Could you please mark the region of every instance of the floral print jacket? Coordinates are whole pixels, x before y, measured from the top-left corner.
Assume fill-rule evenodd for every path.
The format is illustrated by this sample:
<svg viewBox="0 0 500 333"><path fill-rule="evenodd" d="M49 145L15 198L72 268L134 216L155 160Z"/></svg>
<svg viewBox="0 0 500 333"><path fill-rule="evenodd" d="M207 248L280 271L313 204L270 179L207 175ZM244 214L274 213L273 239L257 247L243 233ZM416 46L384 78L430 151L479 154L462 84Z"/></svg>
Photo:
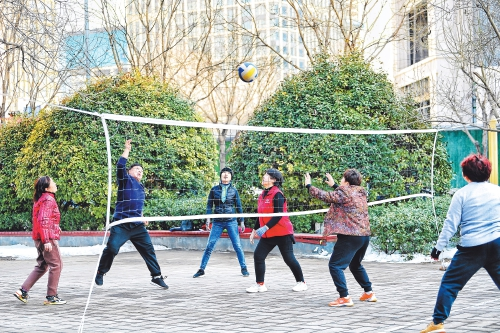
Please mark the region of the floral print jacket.
<svg viewBox="0 0 500 333"><path fill-rule="evenodd" d="M319 189L313 186L308 187L310 195L331 205L324 219L324 230L323 235L328 236L334 234L339 234L357 236L371 236L368 213L367 192L363 187L354 185L340 186L335 190L330 192Z"/></svg>

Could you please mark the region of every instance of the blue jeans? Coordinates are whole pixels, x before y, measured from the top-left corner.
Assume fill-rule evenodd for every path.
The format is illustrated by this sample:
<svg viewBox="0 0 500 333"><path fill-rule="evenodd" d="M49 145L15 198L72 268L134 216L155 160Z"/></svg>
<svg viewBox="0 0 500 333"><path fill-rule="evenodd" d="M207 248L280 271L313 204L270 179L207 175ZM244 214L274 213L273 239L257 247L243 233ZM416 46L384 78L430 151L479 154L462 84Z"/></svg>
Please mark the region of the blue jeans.
<svg viewBox="0 0 500 333"><path fill-rule="evenodd" d="M238 224L236 220L226 222L213 222L211 231L208 240L206 248L203 255L200 267L201 269L205 269L207 265L210 258L212 252L217 242L221 236L224 229L226 229L229 237L232 243L232 245L236 253L241 269L247 269L243 250L240 241L238 226Z"/></svg>
<svg viewBox="0 0 500 333"><path fill-rule="evenodd" d="M157 260L155 252L149 233L143 224L124 223L111 228L109 238L100 260L98 270L99 273L104 274L109 271L113 262L114 258L118 253L120 248L126 241L130 240L144 260L152 276L157 276L161 275L161 270Z"/></svg>
<svg viewBox="0 0 500 333"><path fill-rule="evenodd" d="M479 269L485 268L495 284L500 290L500 237L495 240L478 246L468 247L457 246L457 250L449 266L443 276L437 297L433 318L434 323L443 323L449 316L452 305L456 298L459 292Z"/></svg>
<svg viewBox="0 0 500 333"><path fill-rule="evenodd" d="M357 236L343 235L339 234L329 261L329 268L332 278L340 297L348 297L348 290L345 279L344 270L348 267L359 285L367 292L372 290L371 283L365 269L361 264L369 244L370 236Z"/></svg>

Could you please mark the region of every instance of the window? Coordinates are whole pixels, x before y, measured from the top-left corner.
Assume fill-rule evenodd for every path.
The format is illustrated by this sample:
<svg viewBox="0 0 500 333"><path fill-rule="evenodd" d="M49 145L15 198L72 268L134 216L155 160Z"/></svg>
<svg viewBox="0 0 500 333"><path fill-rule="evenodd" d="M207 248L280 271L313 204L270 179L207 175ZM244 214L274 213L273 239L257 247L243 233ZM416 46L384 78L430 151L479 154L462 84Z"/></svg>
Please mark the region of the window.
<svg viewBox="0 0 500 333"><path fill-rule="evenodd" d="M428 37L430 33L428 22L427 7L424 5L414 9L408 16L409 58L409 64L412 65L420 61L421 61L429 56Z"/></svg>
<svg viewBox="0 0 500 333"><path fill-rule="evenodd" d="M195 10L197 6L197 1L195 0L191 0L187 2L187 9L190 10Z"/></svg>
<svg viewBox="0 0 500 333"><path fill-rule="evenodd" d="M252 21L244 21L243 24L243 28L248 30L252 30L253 25Z"/></svg>
<svg viewBox="0 0 500 333"><path fill-rule="evenodd" d="M416 104L416 109L424 120L429 120L430 118L430 100L424 100Z"/></svg>
<svg viewBox="0 0 500 333"><path fill-rule="evenodd" d="M279 10L279 8L278 4L274 3L270 5L270 12L273 16L274 15L278 14Z"/></svg>
<svg viewBox="0 0 500 333"><path fill-rule="evenodd" d="M259 15L266 15L266 9L265 4L263 4L259 5L256 9L256 14Z"/></svg>
<svg viewBox="0 0 500 333"><path fill-rule="evenodd" d="M234 20L235 16L235 10L232 8L228 8L227 11L227 20L231 22L232 21Z"/></svg>
<svg viewBox="0 0 500 333"><path fill-rule="evenodd" d="M416 102L415 107L419 112L424 119L430 119L430 82L428 77L412 83L403 87L402 89L403 93L411 96Z"/></svg>
<svg viewBox="0 0 500 333"><path fill-rule="evenodd" d="M288 42L288 33L284 32L283 33L283 40L284 42Z"/></svg>

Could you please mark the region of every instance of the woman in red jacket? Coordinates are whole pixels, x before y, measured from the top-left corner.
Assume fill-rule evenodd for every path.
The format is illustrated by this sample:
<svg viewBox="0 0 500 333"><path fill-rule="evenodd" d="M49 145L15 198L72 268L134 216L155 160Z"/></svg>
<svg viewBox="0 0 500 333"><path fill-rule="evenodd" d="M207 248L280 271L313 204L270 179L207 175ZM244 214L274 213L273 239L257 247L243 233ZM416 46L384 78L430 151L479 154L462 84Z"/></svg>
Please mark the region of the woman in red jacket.
<svg viewBox="0 0 500 333"><path fill-rule="evenodd" d="M38 253L37 264L20 289L14 294L21 302L28 303L28 293L31 288L48 270L49 273L45 305L55 305L66 304L66 302L58 297L57 289L61 272L63 266L58 243L60 236L60 213L55 198L55 194L57 187L54 181L49 176L42 176L35 182L34 203L32 216L33 228L32 236Z"/></svg>
<svg viewBox="0 0 500 333"><path fill-rule="evenodd" d="M259 217L258 221L252 231L249 241L253 244L255 235L259 236L260 240L254 252L254 261L256 280L256 284L245 290L250 293L263 292L268 291L264 283L265 269L265 260L268 255L277 245L285 262L290 268L296 280L296 285L291 289L294 291L304 291L308 289L304 279L301 267L293 254L294 234L293 226L288 216L274 216L270 217ZM277 169L268 169L262 179L262 185L264 189L258 199L258 213L287 213L287 202L280 188L284 180L282 175Z"/></svg>

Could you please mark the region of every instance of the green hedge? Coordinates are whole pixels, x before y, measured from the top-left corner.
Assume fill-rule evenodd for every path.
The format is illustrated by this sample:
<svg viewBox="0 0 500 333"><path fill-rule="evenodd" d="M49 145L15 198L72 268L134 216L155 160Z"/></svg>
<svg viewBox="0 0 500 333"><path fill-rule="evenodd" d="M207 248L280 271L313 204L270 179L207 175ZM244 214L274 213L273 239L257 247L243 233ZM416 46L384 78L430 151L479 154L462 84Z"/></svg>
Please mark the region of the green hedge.
<svg viewBox="0 0 500 333"><path fill-rule="evenodd" d="M451 196L447 195L434 198L437 217L436 221L433 211L431 199L414 198L407 201L373 206L369 208L369 214L372 233L371 243L374 249L389 254L398 253L404 255L406 259L412 259L415 253L429 254L436 242L440 231L441 231L451 200ZM455 236L450 243L453 244L458 241L458 236Z"/></svg>
<svg viewBox="0 0 500 333"><path fill-rule="evenodd" d="M59 187L56 196L61 211L63 228L74 230L97 230L103 228L106 214L108 187L106 143L101 117L60 109L42 111L38 117L30 122L13 123L1 129L0 163L5 166L0 172L0 213L32 211L33 182L40 176L47 175L53 178ZM142 163L145 172L143 182L148 192L166 188L179 197L187 193L205 193L217 178L215 170L218 160L217 144L213 134L208 129L146 124L120 121L106 121L110 140L114 176L116 162L123 151L125 139L133 139L130 161ZM105 78L89 85L61 102L68 107L94 112L165 119L202 122L200 116L196 114L192 102L183 99L175 89L155 79L133 74L125 74L117 77ZM3 231L20 228L18 222L5 220ZM116 200L116 183L113 179L112 206Z"/></svg>
<svg viewBox="0 0 500 333"><path fill-rule="evenodd" d="M144 209L144 216L176 216L199 215L205 214L206 210L206 202L208 194L203 196L199 195L192 195L186 194L180 196L171 192L162 190L158 190L148 195ZM161 222L151 222L148 228L155 230L169 230L170 228L180 226L181 221L165 221ZM206 222L203 220L192 220L196 228L200 227Z"/></svg>
<svg viewBox="0 0 500 333"><path fill-rule="evenodd" d="M403 135L322 135L247 131L240 134L231 147L231 154L227 164L238 173L238 189L245 207L253 207L255 188L260 188L261 177L266 169L273 167L281 170L285 179L283 189L290 211L301 211L326 207L321 201L311 198L303 186L303 173L311 173L313 186L324 186L323 176L328 171L338 183L346 168L357 168L364 176L363 184L369 191L369 202L382 197L393 197L418 193L428 189L430 183L431 163L435 133ZM294 128L353 130L372 130L425 129L429 126L421 120L413 102L399 97L385 74L376 72L357 53L347 57L341 57L336 62L319 61L309 70L287 78L272 96L262 104L249 121L249 125ZM452 175L445 146L438 140L434 158L434 188L437 194L447 193Z"/></svg>
<svg viewBox="0 0 500 333"><path fill-rule="evenodd" d="M19 156L26 141L33 129L36 123L36 119L19 117L12 120L0 127L0 226L0 230L24 230L26 225L25 222L20 222L27 216L30 222L29 215L33 204L32 200L33 190L26 196L22 197L17 194L19 189L16 185L17 173L20 166L15 161ZM32 187L35 179L31 179L31 185Z"/></svg>

